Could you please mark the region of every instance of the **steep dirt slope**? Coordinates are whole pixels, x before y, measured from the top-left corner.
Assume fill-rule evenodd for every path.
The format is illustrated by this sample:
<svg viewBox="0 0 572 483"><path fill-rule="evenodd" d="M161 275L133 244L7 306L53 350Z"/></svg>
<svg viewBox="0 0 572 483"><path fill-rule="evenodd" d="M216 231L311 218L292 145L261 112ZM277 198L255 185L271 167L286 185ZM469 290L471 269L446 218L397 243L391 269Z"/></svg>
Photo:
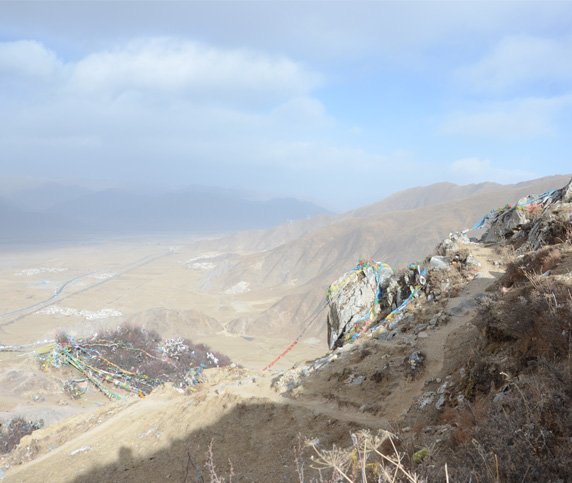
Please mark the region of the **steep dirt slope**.
<svg viewBox="0 0 572 483"><path fill-rule="evenodd" d="M422 393L426 385L439 377L443 377L446 348L457 344L475 330L470 323L477 311L478 301L505 270L489 261L496 258L495 249L472 243L469 247L471 255L482 265L477 273L468 274L470 282L457 281L457 295L440 303L427 306L420 301L411 308L409 314L389 339L366 338L363 343L344 346L336 357L322 369L311 373L308 377L304 377L304 365L281 376L284 382L278 382L279 387L293 388L290 393L299 401L309 400L322 405L332 405L337 408L378 417L387 421L397 421L405 407L409 408ZM422 371L419 375L410 371L408 357L415 353L422 354Z"/></svg>
<svg viewBox="0 0 572 483"><path fill-rule="evenodd" d="M294 220L270 229L246 230L227 235L214 239L209 239L198 242L194 245L201 250L214 251L225 251L230 249L241 252L265 251L269 250L296 239L310 232L327 225L336 219L336 215L319 215L306 220Z"/></svg>
<svg viewBox="0 0 572 483"><path fill-rule="evenodd" d="M495 183L485 183L465 185L457 185L453 183L444 182L421 187L417 187L400 191L389 196L381 201L356 210L351 211L345 216L352 217L368 217L377 216L383 213L395 211L410 210L436 204L448 203L452 201L456 201L481 194L498 191L503 186Z"/></svg>
<svg viewBox="0 0 572 483"><path fill-rule="evenodd" d="M213 442L215 463L219 469L225 469L229 456L240 481L296 481L293 448L299 434L309 438L318 437L324 446L350 444L349 433L363 427L374 429L388 427L423 391L425 384L441 374L445 344L454 344L454 334L461 329L472 311L463 312L470 301L492 282L491 268L485 260L492 252L479 246L474 252L484 261L482 275L468 284L460 296L447 302L445 311L463 315L433 329L427 338L419 337L410 344L376 341L350 346L339 353L338 358L323 370L304 381L303 386L293 393L282 395L273 388L276 374L247 372L243 370L212 370L209 375L210 382L191 395L167 388L156 391L148 398L111 404L91 416L79 416L65 423L40 430L25 438L8 460L11 464L20 463L8 472L5 481L127 481L157 481L167 479L194 481L197 471L203 472L209 443ZM413 349L423 350L427 355L425 371L420 379L404 379L403 357ZM394 366L394 376L371 376L387 365ZM351 374L365 375L366 381L358 385L347 381ZM386 347L388 357L373 357Z"/></svg>

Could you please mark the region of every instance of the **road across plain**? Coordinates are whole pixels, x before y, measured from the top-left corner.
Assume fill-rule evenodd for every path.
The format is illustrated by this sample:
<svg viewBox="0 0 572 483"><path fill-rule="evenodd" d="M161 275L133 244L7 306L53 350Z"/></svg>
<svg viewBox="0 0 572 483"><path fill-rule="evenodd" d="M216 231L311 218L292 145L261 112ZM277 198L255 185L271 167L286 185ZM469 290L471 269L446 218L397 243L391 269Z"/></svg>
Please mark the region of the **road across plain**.
<svg viewBox="0 0 572 483"><path fill-rule="evenodd" d="M91 272L77 276L65 282L56 290L52 296L45 300L26 307L20 308L0 315L0 319L17 314L21 315L0 324L0 329L10 325L42 309L54 304L57 301L63 300L73 295L76 295L87 291L116 279L120 276L131 271L146 265L154 261L174 253L171 249L169 251L156 255L149 255L130 264L112 276L104 280L99 281L82 289L61 296L66 287L71 285L78 280L94 274L95 272Z"/></svg>

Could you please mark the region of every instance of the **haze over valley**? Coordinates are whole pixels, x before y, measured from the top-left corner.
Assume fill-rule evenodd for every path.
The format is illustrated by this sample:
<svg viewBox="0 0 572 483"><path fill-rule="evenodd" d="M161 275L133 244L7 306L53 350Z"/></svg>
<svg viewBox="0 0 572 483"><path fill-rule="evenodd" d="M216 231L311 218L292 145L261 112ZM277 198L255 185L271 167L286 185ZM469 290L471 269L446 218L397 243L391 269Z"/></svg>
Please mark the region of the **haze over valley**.
<svg viewBox="0 0 572 483"><path fill-rule="evenodd" d="M32 243L78 241L100 237L181 233L186 234L216 234L242 229L267 227L288 221L307 218L321 214L327 214L326 210L312 203L290 198L269 198L233 190L195 186L184 189L164 191L154 189L150 191L120 188L89 189L74 185L36 182L26 188L5 193L0 199L0 220L4 227L0 238L0 242Z"/></svg>

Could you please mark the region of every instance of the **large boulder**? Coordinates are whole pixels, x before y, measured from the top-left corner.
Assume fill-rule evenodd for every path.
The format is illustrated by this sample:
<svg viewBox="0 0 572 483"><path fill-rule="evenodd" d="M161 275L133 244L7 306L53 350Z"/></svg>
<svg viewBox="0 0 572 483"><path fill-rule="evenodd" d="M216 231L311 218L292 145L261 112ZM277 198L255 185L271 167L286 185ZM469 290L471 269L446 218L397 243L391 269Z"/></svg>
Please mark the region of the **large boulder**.
<svg viewBox="0 0 572 483"><path fill-rule="evenodd" d="M572 230L572 179L566 186L559 190L554 191L545 202L542 214L531 223L531 227L527 237L527 243L526 245L528 249L536 250L546 245L565 241L570 238L570 233Z"/></svg>
<svg viewBox="0 0 572 483"><path fill-rule="evenodd" d="M498 214L491 222L489 229L482 236L481 241L487 243L497 243L502 241L513 234L515 230L528 222L527 211L518 208L518 206L506 209Z"/></svg>
<svg viewBox="0 0 572 483"><path fill-rule="evenodd" d="M566 226L570 224L569 215L570 205L572 201L572 178L565 187L538 195L530 195L522 199L513 207L506 207L490 219L490 226L481 239L483 242L498 243L510 238L521 244L525 244L529 249L537 249L556 240L562 239L562 235L567 230Z"/></svg>
<svg viewBox="0 0 572 483"><path fill-rule="evenodd" d="M431 257L429 262L430 268L437 270L442 270L446 271L451 269L451 261L449 257L441 256L437 255Z"/></svg>
<svg viewBox="0 0 572 483"><path fill-rule="evenodd" d="M393 270L387 264L371 261L362 261L352 270L346 273L331 285L328 292L328 299L329 309L327 317L328 337L328 342L330 349L343 345L343 336L359 323L363 324L374 320L380 309L380 303L383 292L388 286L394 274Z"/></svg>
<svg viewBox="0 0 572 483"><path fill-rule="evenodd" d="M538 195L530 195L519 200L514 207L506 207L490 218L490 225L480 241L491 243L498 243L510 238L524 226L532 223L533 227L530 233L535 240L529 240L534 250L545 243L547 227L554 225L552 218L562 218L552 216L560 210L562 206L572 203L572 178L565 187Z"/></svg>

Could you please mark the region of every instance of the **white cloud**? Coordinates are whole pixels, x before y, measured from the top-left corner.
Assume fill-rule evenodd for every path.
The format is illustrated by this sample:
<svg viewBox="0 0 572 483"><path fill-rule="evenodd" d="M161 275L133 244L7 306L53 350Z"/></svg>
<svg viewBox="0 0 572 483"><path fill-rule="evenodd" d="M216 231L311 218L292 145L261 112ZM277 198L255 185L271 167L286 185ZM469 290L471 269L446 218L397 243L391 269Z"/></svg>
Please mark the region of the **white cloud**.
<svg viewBox="0 0 572 483"><path fill-rule="evenodd" d="M441 131L449 135L509 140L551 136L557 134L558 130L557 116L572 105L572 94L547 98L533 97L497 102L485 102L471 110L454 112L448 115L441 125Z"/></svg>
<svg viewBox="0 0 572 483"><path fill-rule="evenodd" d="M493 181L501 183L513 183L532 178L536 175L529 171L517 169L507 169L494 164L489 160L476 157L458 159L451 163L449 167L450 173L457 182L464 183L471 183L487 181Z"/></svg>
<svg viewBox="0 0 572 483"><path fill-rule="evenodd" d="M302 97L295 97L280 105L275 108L272 113L275 118L292 123L296 124L300 122L306 122L313 121L317 123L330 123L334 122L327 115L325 107L320 101L311 97L306 96Z"/></svg>
<svg viewBox="0 0 572 483"><path fill-rule="evenodd" d="M26 77L37 78L40 80L48 79L54 76L62 66L55 53L48 49L40 42L28 40L19 40L21 41L4 42L0 42L0 74L5 77Z"/></svg>
<svg viewBox="0 0 572 483"><path fill-rule="evenodd" d="M327 190L327 176L336 177L338 173L378 171L391 166L387 159L346 142L347 129L337 123L313 92L322 76L294 60L251 51L219 48L179 39L139 39L62 64L53 75L55 80L38 95L33 95L44 82L16 86L22 91L19 102L7 102L0 114L0 147L5 159L43 175L65 172L67 176L90 176L143 182L150 180L181 183L239 184L255 190L262 176L266 181L265 190L279 189L285 192L295 190L308 179L308 191ZM322 188L315 188L316 177L325 174ZM0 101L9 99L13 92L0 91ZM45 47L37 44L50 57L58 58ZM291 185L285 189L286 178Z"/></svg>
<svg viewBox="0 0 572 483"><path fill-rule="evenodd" d="M543 87L547 84L551 86L561 83L568 86L572 79L572 37L556 38L540 37L525 35L504 37L497 43L491 51L475 64L462 67L457 74L460 79L480 91L505 91L510 89L532 87Z"/></svg>
<svg viewBox="0 0 572 483"><path fill-rule="evenodd" d="M117 95L131 91L151 91L155 95L159 92L188 96L197 100L206 98L210 100L222 98L226 101L242 97L252 101L269 98L273 100L308 94L320 81L320 76L288 58L269 56L247 50L223 49L185 40L165 38L135 40L108 51L94 53L82 59L74 66L70 83L73 88L83 92Z"/></svg>

